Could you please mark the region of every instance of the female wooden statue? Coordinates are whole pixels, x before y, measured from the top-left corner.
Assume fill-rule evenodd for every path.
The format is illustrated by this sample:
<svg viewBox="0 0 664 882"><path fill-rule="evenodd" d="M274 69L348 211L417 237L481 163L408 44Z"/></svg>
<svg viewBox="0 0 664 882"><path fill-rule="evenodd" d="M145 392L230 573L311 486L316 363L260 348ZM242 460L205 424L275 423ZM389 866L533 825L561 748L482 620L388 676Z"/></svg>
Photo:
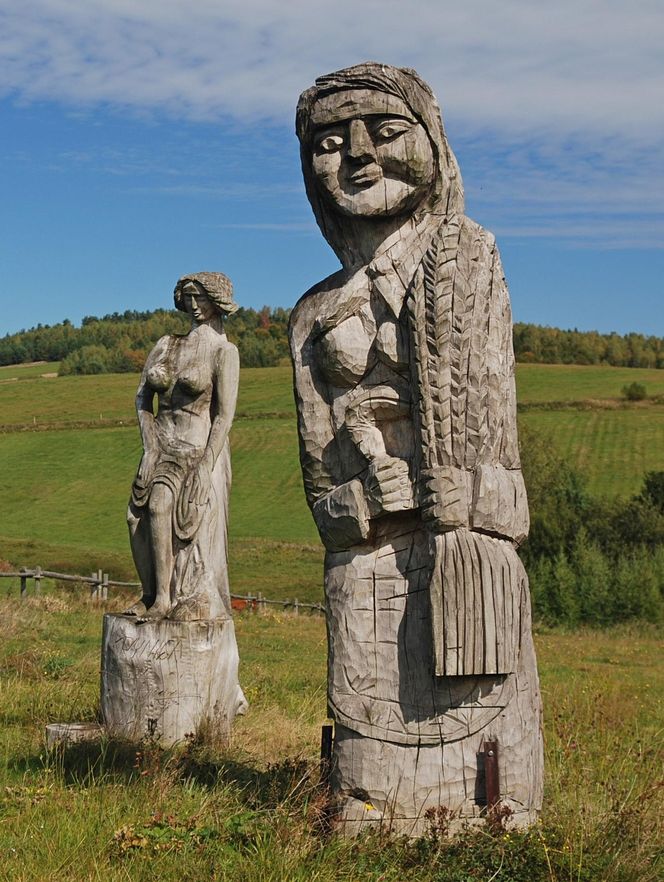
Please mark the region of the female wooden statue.
<svg viewBox="0 0 664 882"><path fill-rule="evenodd" d="M228 501L231 479L229 434L235 410L239 377L239 352L224 334L224 317L236 311L230 280L222 274L202 272L180 278L174 293L175 305L192 317L192 330L184 336L168 335L161 338L147 358L136 399L144 452L133 486L128 515L132 551L143 588L143 597L129 612L138 616L179 620L207 620L230 615L230 597L227 568L227 535ZM157 412L153 410L155 395L158 400Z"/></svg>
<svg viewBox="0 0 664 882"><path fill-rule="evenodd" d="M306 189L321 231L340 259L342 269L307 292L295 308L290 327L303 475L307 498L326 549L325 580L329 640L328 697L336 723L333 780L341 823L350 831L367 822L383 823L408 834L423 829L425 810L443 805L461 819L481 818L486 811L487 784L483 766L484 742L498 742L500 799L519 826L533 821L541 802L542 754L538 681L531 634L527 578L515 550L528 532L528 512L519 459L509 298L494 237L464 215L460 172L446 139L435 97L414 71L367 63L322 77L300 99L296 118Z"/></svg>

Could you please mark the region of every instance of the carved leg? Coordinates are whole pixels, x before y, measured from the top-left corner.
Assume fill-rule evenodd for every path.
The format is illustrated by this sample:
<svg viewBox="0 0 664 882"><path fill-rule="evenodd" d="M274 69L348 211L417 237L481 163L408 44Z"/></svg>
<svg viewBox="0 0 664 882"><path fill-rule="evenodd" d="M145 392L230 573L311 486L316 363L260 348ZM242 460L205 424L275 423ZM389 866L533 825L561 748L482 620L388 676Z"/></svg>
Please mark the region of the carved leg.
<svg viewBox="0 0 664 882"><path fill-rule="evenodd" d="M129 531L131 549L134 562L142 587L142 597L125 612L130 615L144 616L155 599L155 580L154 569L150 544L149 515L147 508L138 508L130 503L127 513L127 520Z"/></svg>
<svg viewBox="0 0 664 882"><path fill-rule="evenodd" d="M148 611L149 617L160 617L167 614L171 606L170 586L174 564L172 518L174 499L170 488L163 484L155 484L152 490L149 503L150 535L155 583L155 599Z"/></svg>

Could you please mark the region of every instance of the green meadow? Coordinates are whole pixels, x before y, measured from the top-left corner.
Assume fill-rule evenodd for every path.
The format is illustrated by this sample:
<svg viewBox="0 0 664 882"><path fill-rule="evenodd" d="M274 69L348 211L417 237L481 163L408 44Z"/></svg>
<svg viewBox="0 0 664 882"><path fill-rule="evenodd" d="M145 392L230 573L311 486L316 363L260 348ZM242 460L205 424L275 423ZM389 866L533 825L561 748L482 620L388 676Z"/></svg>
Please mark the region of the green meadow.
<svg viewBox="0 0 664 882"><path fill-rule="evenodd" d="M0 879L21 882L218 880L226 882L589 882L658 882L664 872L661 759L664 724L664 675L661 634L649 626L597 631L535 633L545 712L545 798L540 824L528 831L482 830L448 841L432 827L429 836L410 844L385 834L348 841L328 836L325 824L325 794L319 785L317 757L321 725L325 720L325 626L322 617L244 613L236 616L242 683L251 705L247 715L237 720L230 745L192 743L179 750L163 752L149 745L132 746L108 742L49 753L44 748L44 726L51 721L96 719L101 613L74 589L62 588L28 600L0 599L0 849L3 856ZM121 608L124 598L115 598L110 607Z"/></svg>
<svg viewBox="0 0 664 882"><path fill-rule="evenodd" d="M528 831L482 830L449 842L433 826L426 837L411 844L385 834L347 841L328 836L317 759L321 723L325 720L325 624L321 616L243 613L236 616L242 682L251 706L247 716L238 720L229 746L194 742L171 752L106 742L48 753L44 745L44 726L51 721L97 719L101 612L78 587L46 584L43 595L18 602L16 583L1 580L0 594L0 881L45 882L52 880L223 880L227 882L567 882L658 882L664 874L664 840L661 817L664 714L663 641L656 627L641 623L605 631L536 631L536 639L545 712L546 796L540 824ZM0 562L86 573L100 566L119 579L135 579L125 528L126 497L142 450L132 405L138 376L42 377L55 369L50 364L0 369ZM232 432L233 474L230 534L230 575L233 592L312 601L321 600L322 552L302 491L289 369L243 369L237 415ZM623 497L638 492L643 471L664 468L664 405L654 400L628 405L621 401L621 387L635 381L645 384L651 399L664 393L664 372L588 367L519 365L520 423L537 431L586 476L591 492ZM113 593L107 609L123 609L128 594Z"/></svg>
<svg viewBox="0 0 664 882"><path fill-rule="evenodd" d="M0 368L0 484L5 502L0 511L0 555L16 565L39 566L86 573L101 566L117 578L135 578L126 535L125 514L128 491L142 451L133 405L137 374L53 377L57 365L37 365ZM290 368L243 369L236 417L232 432L233 478L230 530L232 588L238 593L262 592L265 596L318 600L320 595L321 547L302 493ZM543 435L586 479L589 493L626 497L638 491L644 471L664 469L664 404L651 400L630 405L621 400L621 387L637 380L645 385L651 399L664 393L664 372L636 369L556 365L518 365L517 376L521 423Z"/></svg>
<svg viewBox="0 0 664 882"><path fill-rule="evenodd" d="M58 364L0 367L0 426L47 426L53 424L117 421L132 422L135 418L133 403L138 379L136 374L111 374L84 376L45 377L41 374L56 372ZM622 387L633 382L643 383L651 398L664 395L664 371L641 369L567 365L542 365L520 364L516 366L519 402L526 405L543 404L554 402L603 402L617 406L620 402ZM294 414L290 367L243 369L238 406L238 417L272 414Z"/></svg>

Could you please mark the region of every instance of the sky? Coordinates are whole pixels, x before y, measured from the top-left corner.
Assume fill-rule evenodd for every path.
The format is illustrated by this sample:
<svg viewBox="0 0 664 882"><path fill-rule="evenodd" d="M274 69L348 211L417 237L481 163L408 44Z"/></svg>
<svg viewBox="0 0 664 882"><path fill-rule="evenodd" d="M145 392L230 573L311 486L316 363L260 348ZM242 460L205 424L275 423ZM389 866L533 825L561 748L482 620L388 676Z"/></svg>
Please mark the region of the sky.
<svg viewBox="0 0 664 882"><path fill-rule="evenodd" d="M237 301L244 306L292 306L306 289L339 266L317 228L304 193L293 121L297 97L319 75L368 59L414 68L430 83L442 107L447 134L462 169L468 215L496 234L511 293L515 320L561 327L664 335L664 4L659 0L454 0L29 0L0 1L0 334L68 319L78 325L83 316L171 306L173 285L183 273L217 269L232 277Z"/></svg>

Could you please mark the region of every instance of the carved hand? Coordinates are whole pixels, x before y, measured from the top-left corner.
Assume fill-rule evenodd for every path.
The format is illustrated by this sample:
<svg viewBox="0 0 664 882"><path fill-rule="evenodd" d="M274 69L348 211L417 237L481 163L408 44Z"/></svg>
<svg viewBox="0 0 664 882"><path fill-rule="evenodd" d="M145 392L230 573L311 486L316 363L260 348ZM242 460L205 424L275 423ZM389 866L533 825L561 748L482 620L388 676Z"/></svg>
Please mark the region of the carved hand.
<svg viewBox="0 0 664 882"><path fill-rule="evenodd" d="M408 461L394 457L388 457L373 462L369 467L368 474L365 483L365 490L371 516L375 517L381 513L416 508Z"/></svg>
<svg viewBox="0 0 664 882"><path fill-rule="evenodd" d="M142 490L146 487L150 480L156 465L158 457L158 451L155 449L148 449L144 451L134 482L135 489Z"/></svg>
<svg viewBox="0 0 664 882"><path fill-rule="evenodd" d="M188 505L203 506L207 502L210 489L212 468L211 457L205 453L198 463L191 471L189 475L189 479L183 489L187 497Z"/></svg>

